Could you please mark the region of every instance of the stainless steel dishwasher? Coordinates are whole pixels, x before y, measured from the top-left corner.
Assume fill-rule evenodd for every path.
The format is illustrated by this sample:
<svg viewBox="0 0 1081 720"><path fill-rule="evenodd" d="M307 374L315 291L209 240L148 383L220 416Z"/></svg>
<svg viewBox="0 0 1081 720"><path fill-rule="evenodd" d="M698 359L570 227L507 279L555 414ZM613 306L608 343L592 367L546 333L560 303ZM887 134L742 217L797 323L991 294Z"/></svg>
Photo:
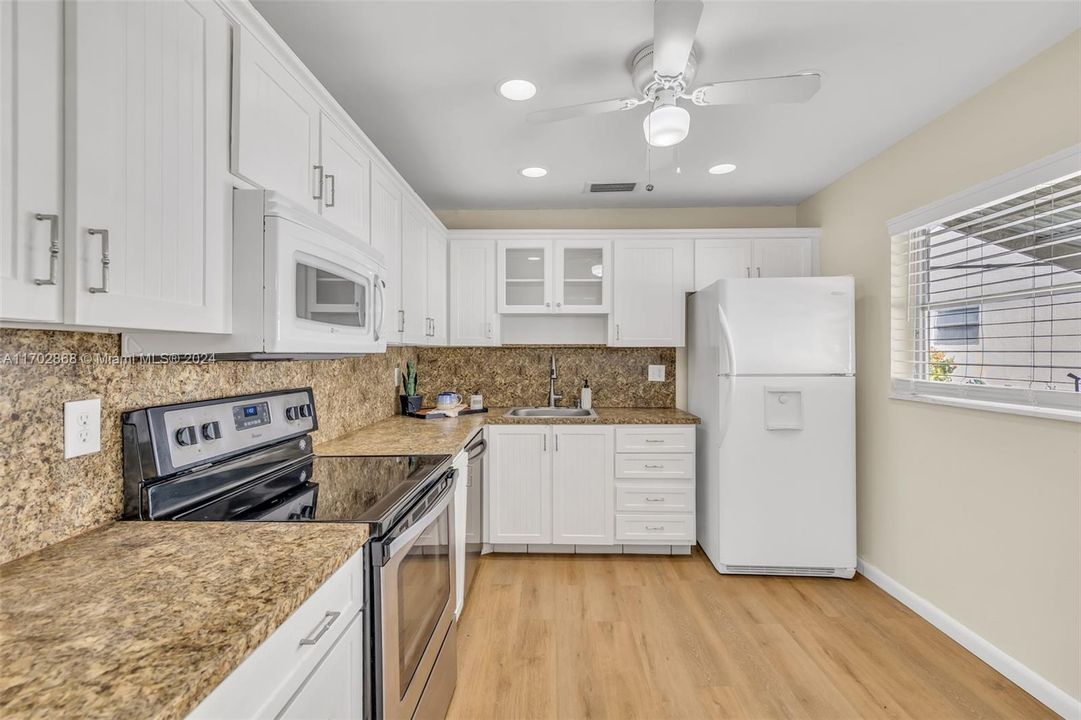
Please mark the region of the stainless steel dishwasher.
<svg viewBox="0 0 1081 720"><path fill-rule="evenodd" d="M477 563L482 552L483 544L484 490L484 456L487 450L487 443L482 433L475 441L465 449L468 455L467 488L467 506L465 540L465 560L464 593L467 598L477 567Z"/></svg>

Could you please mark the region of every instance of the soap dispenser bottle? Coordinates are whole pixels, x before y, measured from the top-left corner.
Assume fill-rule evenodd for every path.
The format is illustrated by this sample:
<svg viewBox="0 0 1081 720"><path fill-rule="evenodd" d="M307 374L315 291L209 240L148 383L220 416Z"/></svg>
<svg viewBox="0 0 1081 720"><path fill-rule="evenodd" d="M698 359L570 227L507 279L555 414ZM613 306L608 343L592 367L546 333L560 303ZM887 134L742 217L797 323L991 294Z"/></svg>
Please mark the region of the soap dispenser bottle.
<svg viewBox="0 0 1081 720"><path fill-rule="evenodd" d="M592 391L590 387L588 379L585 379L584 384L580 392L580 404L582 409L590 410L592 406L592 396L591 398Z"/></svg>

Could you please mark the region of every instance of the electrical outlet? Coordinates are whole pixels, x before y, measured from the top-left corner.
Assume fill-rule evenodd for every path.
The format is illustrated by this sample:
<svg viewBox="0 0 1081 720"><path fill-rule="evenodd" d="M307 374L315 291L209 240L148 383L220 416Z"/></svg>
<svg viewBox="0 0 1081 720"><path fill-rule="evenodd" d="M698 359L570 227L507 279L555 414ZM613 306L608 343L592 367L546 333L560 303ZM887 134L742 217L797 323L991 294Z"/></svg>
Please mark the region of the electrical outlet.
<svg viewBox="0 0 1081 720"><path fill-rule="evenodd" d="M64 403L64 458L71 458L100 452L101 446L101 399L96 399L68 402Z"/></svg>
<svg viewBox="0 0 1081 720"><path fill-rule="evenodd" d="M665 365L648 365L648 380L658 382L665 380Z"/></svg>

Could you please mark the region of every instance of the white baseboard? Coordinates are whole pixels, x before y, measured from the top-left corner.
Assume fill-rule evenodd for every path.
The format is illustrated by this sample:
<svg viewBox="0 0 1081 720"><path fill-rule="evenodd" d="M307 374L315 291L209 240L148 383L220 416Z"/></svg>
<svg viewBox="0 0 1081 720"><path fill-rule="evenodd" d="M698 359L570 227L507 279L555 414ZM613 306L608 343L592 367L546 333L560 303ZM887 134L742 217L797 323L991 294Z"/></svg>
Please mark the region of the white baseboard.
<svg viewBox="0 0 1081 720"><path fill-rule="evenodd" d="M1052 710L1068 720L1081 720L1081 700L1073 697L1013 657L1009 655L927 600L899 583L879 569L860 558L857 565L858 572L982 660Z"/></svg>

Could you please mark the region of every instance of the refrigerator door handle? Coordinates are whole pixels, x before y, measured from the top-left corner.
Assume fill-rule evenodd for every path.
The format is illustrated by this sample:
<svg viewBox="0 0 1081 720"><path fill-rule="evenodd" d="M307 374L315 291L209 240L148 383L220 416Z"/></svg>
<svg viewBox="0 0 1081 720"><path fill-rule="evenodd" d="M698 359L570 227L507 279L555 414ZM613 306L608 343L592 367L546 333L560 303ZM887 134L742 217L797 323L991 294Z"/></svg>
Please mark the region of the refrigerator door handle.
<svg viewBox="0 0 1081 720"><path fill-rule="evenodd" d="M732 375L736 375L736 367L734 351L730 327L725 313L722 306L718 304L719 323L723 341L725 345L725 352L728 363L728 372L724 374Z"/></svg>

